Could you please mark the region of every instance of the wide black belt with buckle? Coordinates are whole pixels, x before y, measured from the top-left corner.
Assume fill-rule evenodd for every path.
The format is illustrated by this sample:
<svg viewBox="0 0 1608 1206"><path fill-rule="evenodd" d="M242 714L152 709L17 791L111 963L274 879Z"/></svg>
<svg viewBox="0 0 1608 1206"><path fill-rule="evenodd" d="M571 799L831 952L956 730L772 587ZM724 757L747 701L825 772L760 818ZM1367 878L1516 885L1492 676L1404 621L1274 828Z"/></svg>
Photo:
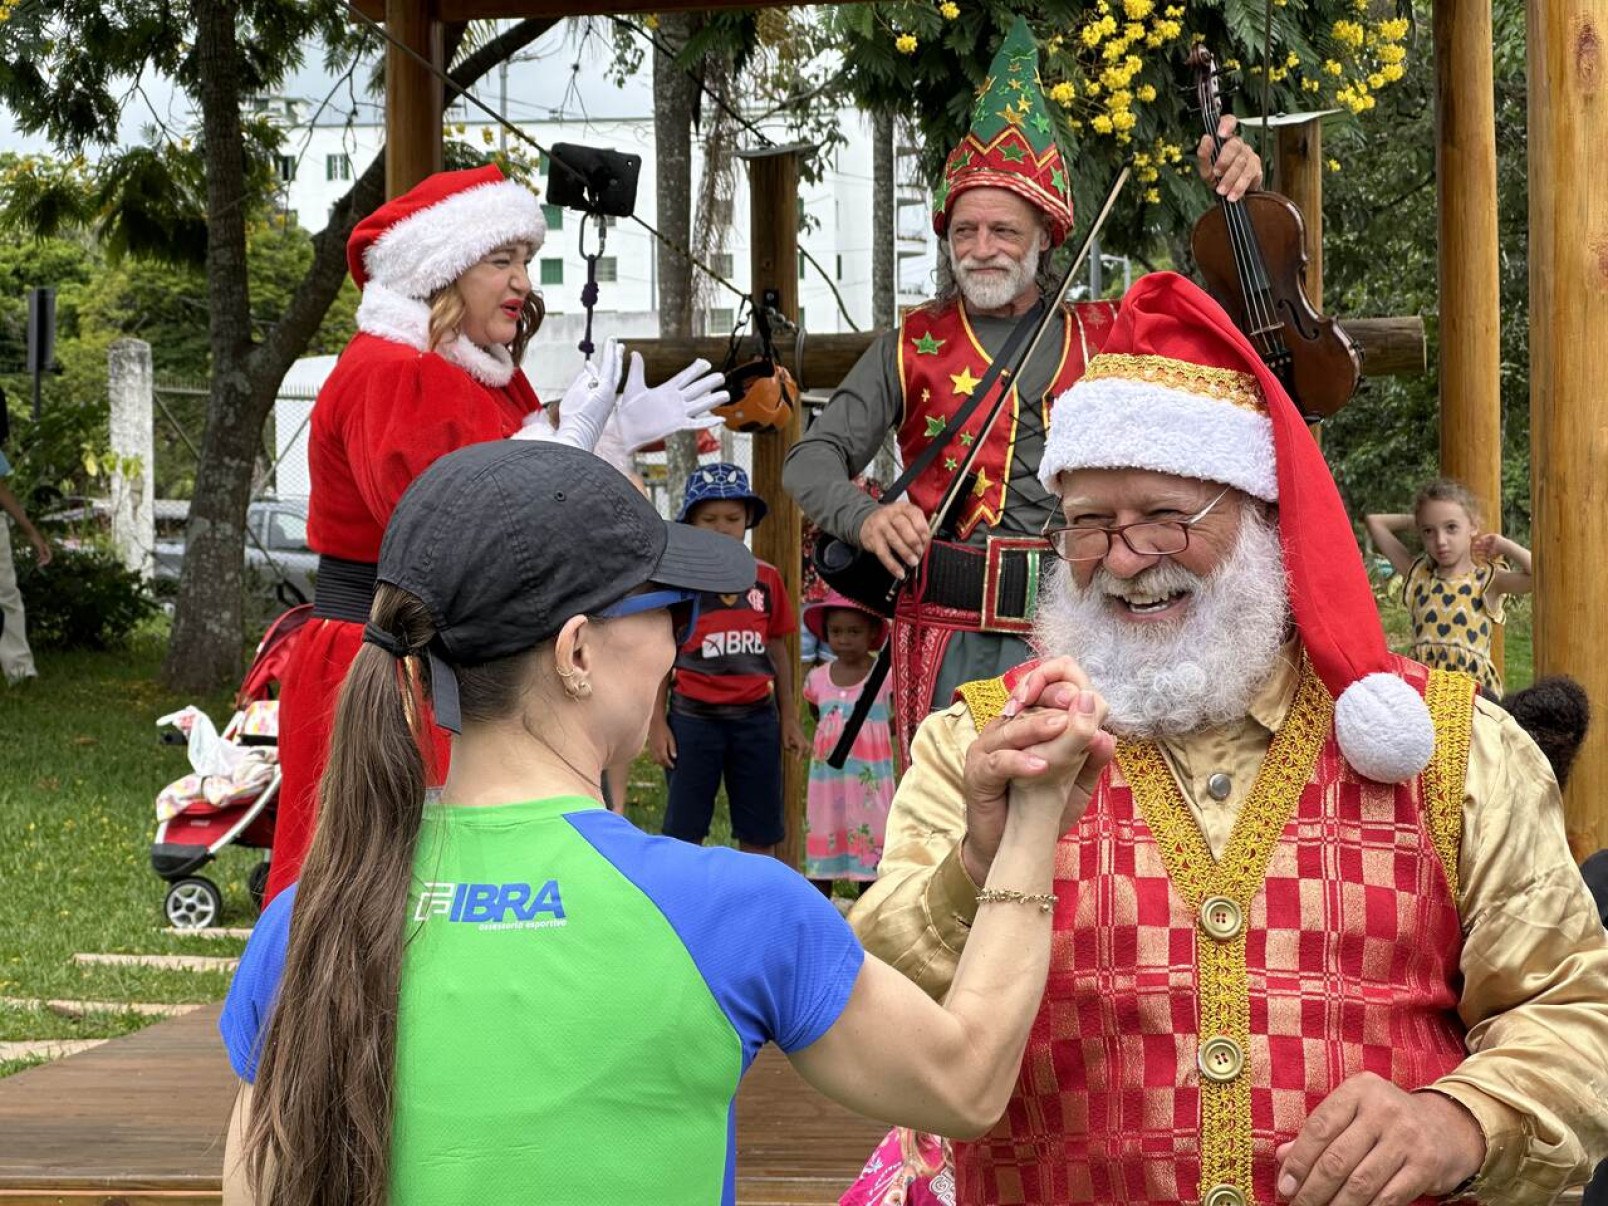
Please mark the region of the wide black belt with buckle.
<svg viewBox="0 0 1608 1206"><path fill-rule="evenodd" d="M320 555L314 587L313 614L317 617L359 623L367 623L372 605L378 565L326 555Z"/></svg>
<svg viewBox="0 0 1608 1206"><path fill-rule="evenodd" d="M1047 550L1044 539L1033 537L991 537L981 547L934 540L930 548L924 574L921 602L979 614L980 631L1025 634L1031 632L1040 588L1041 557Z"/></svg>

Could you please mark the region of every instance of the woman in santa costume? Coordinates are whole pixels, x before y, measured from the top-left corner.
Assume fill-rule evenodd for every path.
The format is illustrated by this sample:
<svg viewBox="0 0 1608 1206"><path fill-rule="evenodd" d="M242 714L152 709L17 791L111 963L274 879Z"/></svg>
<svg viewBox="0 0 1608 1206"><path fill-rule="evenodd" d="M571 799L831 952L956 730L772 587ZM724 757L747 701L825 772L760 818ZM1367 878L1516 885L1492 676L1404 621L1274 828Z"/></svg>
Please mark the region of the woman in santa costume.
<svg viewBox="0 0 1608 1206"><path fill-rule="evenodd" d="M336 696L361 640L374 586L374 566L384 528L398 499L419 473L444 454L469 444L507 438L549 439L600 452L619 465L623 454L683 429L719 425L708 412L728 399L706 361L697 361L661 387L646 389L639 356L634 356L625 397L615 397L623 348L607 340L596 364L588 361L557 407L544 409L518 365L545 312L526 267L545 239L546 225L535 193L490 166L436 174L359 222L347 244L348 267L362 295L356 316L358 330L322 389L312 412L308 460L312 480L307 541L320 555L312 622L302 630L284 678L280 755L283 777L265 902L295 880L311 839L316 813L316 788L325 763ZM432 765L438 777L447 769L447 734L436 729Z"/></svg>

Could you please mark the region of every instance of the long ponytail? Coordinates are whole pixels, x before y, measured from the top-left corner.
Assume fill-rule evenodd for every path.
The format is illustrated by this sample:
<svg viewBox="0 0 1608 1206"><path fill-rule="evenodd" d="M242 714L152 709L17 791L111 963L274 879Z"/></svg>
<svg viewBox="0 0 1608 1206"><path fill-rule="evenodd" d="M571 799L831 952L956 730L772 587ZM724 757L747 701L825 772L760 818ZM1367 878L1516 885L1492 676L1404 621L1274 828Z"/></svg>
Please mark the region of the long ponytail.
<svg viewBox="0 0 1608 1206"><path fill-rule="evenodd" d="M337 708L328 765L321 783L317 830L300 877L278 1000L263 1036L246 1147L247 1172L259 1203L277 1206L385 1206L391 1155L392 1095L404 919L426 788L422 658L401 659L365 643L350 668ZM410 649L422 648L435 635L425 606L410 593L380 583L370 620Z"/></svg>

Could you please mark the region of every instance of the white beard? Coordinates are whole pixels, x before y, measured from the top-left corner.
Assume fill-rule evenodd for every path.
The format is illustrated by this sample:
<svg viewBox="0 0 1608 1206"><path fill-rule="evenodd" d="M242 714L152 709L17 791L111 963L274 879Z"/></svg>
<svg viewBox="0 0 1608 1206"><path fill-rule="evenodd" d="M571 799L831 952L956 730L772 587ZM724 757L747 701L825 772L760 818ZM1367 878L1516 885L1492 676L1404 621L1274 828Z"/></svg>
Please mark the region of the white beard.
<svg viewBox="0 0 1608 1206"><path fill-rule="evenodd" d="M1018 262L1001 251L986 259L974 257L956 258L952 246L949 251L952 271L962 295L975 310L999 310L1010 304L1036 281L1040 257L1037 241L1031 241L1026 254ZM976 278L973 274L979 268L1000 268L1008 270L1003 277Z"/></svg>
<svg viewBox="0 0 1608 1206"><path fill-rule="evenodd" d="M1086 587L1078 588L1066 563L1060 561L1051 572L1037 610L1033 643L1043 656L1070 656L1077 660L1110 707L1106 727L1120 735L1160 737L1180 735L1243 718L1256 694L1274 671L1289 622L1287 586L1276 526L1254 506L1245 506L1236 547L1210 576L1202 577L1166 560L1127 580L1116 578L1101 564ZM1134 623L1117 615L1107 595L1163 594L1182 589L1192 592L1181 617L1174 622Z"/></svg>

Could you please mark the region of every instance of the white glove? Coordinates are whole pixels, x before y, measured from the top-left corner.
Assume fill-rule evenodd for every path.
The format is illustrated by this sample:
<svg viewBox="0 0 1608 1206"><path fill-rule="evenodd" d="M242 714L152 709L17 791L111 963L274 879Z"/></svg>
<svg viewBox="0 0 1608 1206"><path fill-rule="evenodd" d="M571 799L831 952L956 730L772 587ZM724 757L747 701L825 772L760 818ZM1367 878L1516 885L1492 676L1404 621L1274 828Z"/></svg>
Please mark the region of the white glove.
<svg viewBox="0 0 1608 1206"><path fill-rule="evenodd" d="M710 371L710 363L699 358L666 382L650 390L646 385L643 359L639 353L632 353L627 383L616 412L620 437L627 448L636 451L683 430L706 430L720 425L724 420L708 412L730 400L728 392L720 387L725 382L722 374Z"/></svg>
<svg viewBox="0 0 1608 1206"><path fill-rule="evenodd" d="M554 441L587 451L592 451L616 404L615 386L619 378L620 350L613 338L606 340L597 364L588 361L564 394L558 406L558 422L556 430L547 411L528 417L521 429L513 438Z"/></svg>

